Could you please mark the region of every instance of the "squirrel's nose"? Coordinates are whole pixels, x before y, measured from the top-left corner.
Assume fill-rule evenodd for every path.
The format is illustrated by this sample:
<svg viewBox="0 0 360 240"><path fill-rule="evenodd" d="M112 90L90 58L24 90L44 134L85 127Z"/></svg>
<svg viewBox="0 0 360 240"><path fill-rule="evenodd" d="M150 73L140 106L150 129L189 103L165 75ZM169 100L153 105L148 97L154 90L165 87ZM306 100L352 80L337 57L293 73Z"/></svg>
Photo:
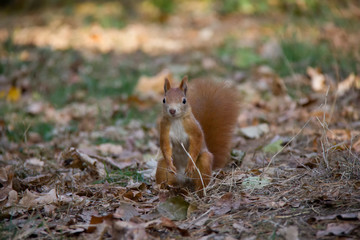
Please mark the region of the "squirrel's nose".
<svg viewBox="0 0 360 240"><path fill-rule="evenodd" d="M170 109L169 111L171 115L174 115L176 112L176 110L174 109Z"/></svg>

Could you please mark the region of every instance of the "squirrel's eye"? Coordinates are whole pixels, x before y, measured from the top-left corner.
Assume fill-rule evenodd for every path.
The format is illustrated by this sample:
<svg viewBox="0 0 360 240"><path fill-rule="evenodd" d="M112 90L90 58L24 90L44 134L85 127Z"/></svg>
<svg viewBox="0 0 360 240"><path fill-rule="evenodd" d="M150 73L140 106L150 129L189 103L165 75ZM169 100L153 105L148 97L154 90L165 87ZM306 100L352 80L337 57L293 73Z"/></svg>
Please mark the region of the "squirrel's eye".
<svg viewBox="0 0 360 240"><path fill-rule="evenodd" d="M164 97L163 100L164 105L166 101Z"/></svg>
<svg viewBox="0 0 360 240"><path fill-rule="evenodd" d="M186 104L186 98L183 98L183 99L182 103L185 104Z"/></svg>

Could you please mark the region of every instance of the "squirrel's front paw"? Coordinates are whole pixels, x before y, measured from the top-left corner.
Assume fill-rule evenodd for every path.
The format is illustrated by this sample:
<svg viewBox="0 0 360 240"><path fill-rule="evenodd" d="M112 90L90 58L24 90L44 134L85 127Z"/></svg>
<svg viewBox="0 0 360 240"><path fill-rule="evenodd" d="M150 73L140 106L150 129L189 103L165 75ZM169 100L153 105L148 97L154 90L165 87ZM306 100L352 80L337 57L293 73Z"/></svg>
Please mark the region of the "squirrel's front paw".
<svg viewBox="0 0 360 240"><path fill-rule="evenodd" d="M185 170L185 174L189 177L191 177L195 171L196 170L196 166L195 168L194 164L190 163L192 164L188 164Z"/></svg>
<svg viewBox="0 0 360 240"><path fill-rule="evenodd" d="M175 173L176 173L177 170L173 163L170 163L168 166L169 170Z"/></svg>

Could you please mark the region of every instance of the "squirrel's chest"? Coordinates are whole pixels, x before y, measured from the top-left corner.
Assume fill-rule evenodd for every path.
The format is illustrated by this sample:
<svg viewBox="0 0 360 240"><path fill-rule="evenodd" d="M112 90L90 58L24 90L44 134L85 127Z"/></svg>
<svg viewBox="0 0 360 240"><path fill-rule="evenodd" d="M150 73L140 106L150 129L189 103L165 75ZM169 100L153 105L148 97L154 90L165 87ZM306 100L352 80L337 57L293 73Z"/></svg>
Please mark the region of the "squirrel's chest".
<svg viewBox="0 0 360 240"><path fill-rule="evenodd" d="M183 124L181 120L173 120L170 127L170 139L173 145L174 144L179 143L179 144L182 143L185 145L188 141L189 138L188 135L185 130Z"/></svg>

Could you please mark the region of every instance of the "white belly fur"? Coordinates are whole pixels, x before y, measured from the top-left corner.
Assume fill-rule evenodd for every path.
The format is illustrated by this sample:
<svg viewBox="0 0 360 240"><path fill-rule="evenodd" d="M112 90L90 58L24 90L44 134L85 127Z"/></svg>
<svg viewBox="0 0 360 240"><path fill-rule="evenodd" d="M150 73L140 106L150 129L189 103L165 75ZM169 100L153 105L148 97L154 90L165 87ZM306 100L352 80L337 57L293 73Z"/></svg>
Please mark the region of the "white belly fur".
<svg viewBox="0 0 360 240"><path fill-rule="evenodd" d="M180 119L178 120L173 120L171 124L170 131L170 137L172 148L172 154L173 162L175 166L177 169L177 178L179 182L183 182L186 181L185 172L188 160L188 156L181 145L181 142L188 151L189 139L188 135L186 132L184 128L181 120Z"/></svg>

